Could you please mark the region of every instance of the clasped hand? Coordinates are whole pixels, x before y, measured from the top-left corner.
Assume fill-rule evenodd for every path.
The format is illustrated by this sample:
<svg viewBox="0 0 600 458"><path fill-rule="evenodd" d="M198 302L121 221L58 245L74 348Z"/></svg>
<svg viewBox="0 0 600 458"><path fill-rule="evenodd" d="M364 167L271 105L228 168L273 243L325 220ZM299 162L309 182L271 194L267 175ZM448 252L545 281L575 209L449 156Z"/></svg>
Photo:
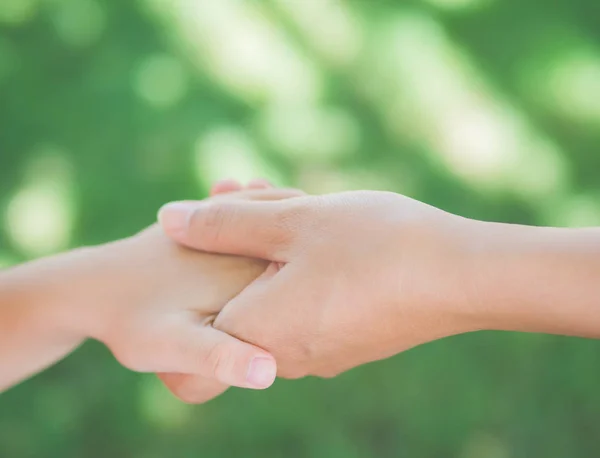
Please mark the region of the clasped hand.
<svg viewBox="0 0 600 458"><path fill-rule="evenodd" d="M359 365L391 356L418 344L473 329L477 326L463 306L468 303L463 283L463 271L472 267L467 242L470 230L470 221L396 194L380 192L350 192L323 196L304 196L275 201L245 201L233 199L175 203L165 206L160 213L160 221L166 234L182 245L201 251L250 257L269 261L267 268L220 311L212 324L214 328L270 352L277 360L279 377L297 378L309 375L329 377ZM200 402L207 399L206 380L193 375L161 376L171 390L187 402Z"/></svg>

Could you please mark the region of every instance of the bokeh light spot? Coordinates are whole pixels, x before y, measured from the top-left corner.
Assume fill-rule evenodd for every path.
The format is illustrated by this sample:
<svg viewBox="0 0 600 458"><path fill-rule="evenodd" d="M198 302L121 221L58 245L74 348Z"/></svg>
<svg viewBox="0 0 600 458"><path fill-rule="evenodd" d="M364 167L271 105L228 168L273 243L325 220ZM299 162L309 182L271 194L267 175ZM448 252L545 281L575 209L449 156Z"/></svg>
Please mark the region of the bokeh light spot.
<svg viewBox="0 0 600 458"><path fill-rule="evenodd" d="M166 429L180 427L189 421L192 410L191 408L174 397L162 384L158 378L150 377L146 377L141 382L139 393L139 408L144 418L149 422L155 426Z"/></svg>
<svg viewBox="0 0 600 458"><path fill-rule="evenodd" d="M38 4L36 0L2 0L0 3L0 24L4 23L16 25L23 23L32 18L36 12Z"/></svg>
<svg viewBox="0 0 600 458"><path fill-rule="evenodd" d="M357 16L351 9L350 5L339 0L301 1L276 0L276 4L285 11L295 21L310 44L331 63L337 65L347 65L352 63L362 50L363 44L363 31Z"/></svg>
<svg viewBox="0 0 600 458"><path fill-rule="evenodd" d="M289 102L315 101L319 98L323 89L323 77L313 62L298 49L292 45L286 35L271 19L260 2L243 2L235 0L203 1L182 0L174 3L174 14L180 35L188 47L192 59L229 90L248 101Z"/></svg>
<svg viewBox="0 0 600 458"><path fill-rule="evenodd" d="M591 194L582 194L563 199L562 202L554 206L548 219L550 224L559 226L574 227L600 227L600 205L597 203L600 202L600 196Z"/></svg>
<svg viewBox="0 0 600 458"><path fill-rule="evenodd" d="M542 67L546 69L543 75L538 72L534 85L541 92L540 99L545 101L546 105L556 113L579 122L600 125L600 54L578 50L565 55L557 56L556 61Z"/></svg>
<svg viewBox="0 0 600 458"><path fill-rule="evenodd" d="M564 190L568 176L564 161L555 159L563 154L558 146L531 125L526 117L499 94L464 52L457 48L434 18L420 12L406 12L391 19L380 39L386 43L375 67L378 74L392 74L396 77L379 81L385 91L374 91L369 95L383 109L384 119L393 135L403 140L408 138L421 145L457 177L480 191L493 193L504 192L515 193L527 200L537 199L547 191ZM548 173L543 177L537 172L541 169Z"/></svg>
<svg viewBox="0 0 600 458"><path fill-rule="evenodd" d="M17 263L17 259L7 254L0 252L0 269L6 268L16 264Z"/></svg>
<svg viewBox="0 0 600 458"><path fill-rule="evenodd" d="M313 163L307 163L306 165L298 166L296 176L296 182L300 188L311 194L323 194L365 189L387 191L394 190L401 191L405 194L411 194L414 190L414 184L397 176L392 178L381 170L364 167L347 168L341 169L330 166L318 166Z"/></svg>
<svg viewBox="0 0 600 458"><path fill-rule="evenodd" d="M494 1L492 0L423 0L426 2L437 8L450 11L473 10L488 6Z"/></svg>
<svg viewBox="0 0 600 458"><path fill-rule="evenodd" d="M257 150L246 132L233 126L221 126L203 135L197 142L195 152L195 161L199 180L203 183L210 183L214 180L224 178L231 178L246 182L254 178L264 177L274 183L282 183L282 178L279 172Z"/></svg>
<svg viewBox="0 0 600 458"><path fill-rule="evenodd" d="M42 146L36 150L30 163L27 168L23 185L16 193L9 203L6 214L7 232L9 237L17 249L27 256L32 257L37 257L57 252L68 247L71 238L74 215L73 192L73 171L62 150L54 147Z"/></svg>
<svg viewBox="0 0 600 458"><path fill-rule="evenodd" d="M179 102L185 95L188 87L188 75L180 62L174 57L167 55L160 54L158 55L153 55L145 59L140 65L135 76L134 86L137 93L140 97L154 107L164 108L172 106Z"/></svg>
<svg viewBox="0 0 600 458"><path fill-rule="evenodd" d="M465 445L461 458L508 458L511 456L505 444L496 437L492 435L484 433L478 433L469 438L469 439Z"/></svg>
<svg viewBox="0 0 600 458"><path fill-rule="evenodd" d="M84 47L94 43L99 39L106 26L106 14L103 6L96 0L58 0L54 2L54 8L52 12L52 21L56 31L59 36L67 45L75 47Z"/></svg>
<svg viewBox="0 0 600 458"><path fill-rule="evenodd" d="M346 111L331 107L319 107L300 105L278 105L264 111L261 125L263 133L276 149L297 162L332 162L355 152L359 144L360 136L360 128L357 121Z"/></svg>

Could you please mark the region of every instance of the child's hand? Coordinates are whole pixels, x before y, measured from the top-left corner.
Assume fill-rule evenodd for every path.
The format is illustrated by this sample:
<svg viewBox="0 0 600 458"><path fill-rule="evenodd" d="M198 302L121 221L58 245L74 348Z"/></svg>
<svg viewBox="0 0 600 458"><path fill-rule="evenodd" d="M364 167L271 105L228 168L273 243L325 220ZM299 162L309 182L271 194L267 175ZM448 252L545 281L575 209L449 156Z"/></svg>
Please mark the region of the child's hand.
<svg viewBox="0 0 600 458"><path fill-rule="evenodd" d="M92 285L86 285L86 289L96 292L96 297L89 299L96 312L92 320L86 324L88 335L103 342L124 366L139 372L165 372L197 374L214 378L224 383L251 388L265 388L271 384L274 374L254 374L250 369L254 358L264 358L269 361L265 365L274 371L274 362L269 354L214 329L212 322L222 307L265 269L265 262L235 257L214 255L182 249L167 239L159 228L153 227L135 236L97 249L88 265L91 278L92 270L97 272ZM87 266L80 266L83 274Z"/></svg>
<svg viewBox="0 0 600 458"><path fill-rule="evenodd" d="M85 335L104 342L124 366L139 372L148 372L192 374L206 379L206 386L194 388L207 397L222 391L229 385L250 388L266 388L274 381L276 371L275 362L267 352L238 340L212 327L212 322L224 305L265 270L267 262L231 256L225 256L196 252L178 246L166 237L158 227L152 227L133 237L95 248L87 249L88 256L82 256L76 268L77 272L71 282L79 297L85 297L88 318L83 323ZM255 190L229 194L226 198L266 200L298 196L299 192L294 190ZM177 375L162 375L164 380L176 383ZM81 309L85 304L76 304Z"/></svg>
<svg viewBox="0 0 600 458"><path fill-rule="evenodd" d="M266 263L238 257L215 255L192 251L178 246L164 235L161 229L155 226L133 237L97 247L80 249L24 265L9 271L3 277L3 295L0 340L0 391L53 363L69 353L86 338L93 338L105 343L124 366L139 372L164 372L194 374L207 379L201 388L205 397L212 397L231 385L252 388L267 388L275 378L275 362L269 353L212 328L212 321L225 304L265 270Z"/></svg>
<svg viewBox="0 0 600 458"><path fill-rule="evenodd" d="M47 367L68 354L89 336L105 343L125 366L137 371L173 373L162 377L170 385L184 392L186 387L181 385L183 374L194 374L193 400L212 398L231 385L253 388L267 388L275 377L275 362L267 352L238 340L212 327L212 321L225 304L265 270L266 263L238 257L205 254L181 248L164 236L161 230L155 227L130 238L98 247L80 249L25 264L3 271L0 281L0 391ZM245 191L229 186L230 195L215 197L257 200L272 200L298 196L300 191L264 189L264 184Z"/></svg>
<svg viewBox="0 0 600 458"><path fill-rule="evenodd" d="M212 322L222 308L265 270L268 263L257 260L197 252L179 247L165 236L159 228L153 227L135 236L98 249L94 266L104 272L106 286L97 304L101 318L90 324L91 336L105 343L124 366L140 372L160 372L162 380L171 385L178 384L180 393L185 391L181 374L195 375L197 379L189 396L195 400L210 398L225 390L229 385L259 389L271 386L277 372L275 362L271 355L261 349L240 341L212 327ZM213 198L268 200L299 196L300 192L295 190L258 189L255 185L252 190L235 192Z"/></svg>

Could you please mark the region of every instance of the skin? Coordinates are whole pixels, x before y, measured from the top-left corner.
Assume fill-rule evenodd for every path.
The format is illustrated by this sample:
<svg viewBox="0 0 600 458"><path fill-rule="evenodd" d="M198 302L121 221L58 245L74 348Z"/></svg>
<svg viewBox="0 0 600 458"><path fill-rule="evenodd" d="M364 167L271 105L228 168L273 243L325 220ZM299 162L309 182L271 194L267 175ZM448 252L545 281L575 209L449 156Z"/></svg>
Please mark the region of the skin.
<svg viewBox="0 0 600 458"><path fill-rule="evenodd" d="M69 354L87 338L97 339L105 344L125 367L140 372L158 372L165 383L178 387L181 398L209 399L224 391L230 385L259 389L268 387L273 381L276 369L273 357L262 349L239 340L212 326L215 318L225 304L266 269L268 262L234 256L226 256L197 252L178 246L168 239L158 227L153 227L135 236L105 245L76 250L2 271L0 279L0 392L54 363ZM229 187L228 192L237 191L217 199L277 199L297 196L301 192L294 190L270 190L256 187L243 191ZM193 393L189 394L181 380L181 373L194 374Z"/></svg>
<svg viewBox="0 0 600 458"><path fill-rule="evenodd" d="M552 333L600 338L600 229L566 229L529 227L477 221L454 215L395 193L361 191L320 196L306 196L278 202L233 202L175 203L164 207L158 216L165 232L180 244L205 251L249 256L271 261L267 270L225 306L214 321L214 327L267 350L277 358L279 376L290 378L312 375L329 377L362 364L391 356L420 344L456 334L480 330L509 330Z"/></svg>

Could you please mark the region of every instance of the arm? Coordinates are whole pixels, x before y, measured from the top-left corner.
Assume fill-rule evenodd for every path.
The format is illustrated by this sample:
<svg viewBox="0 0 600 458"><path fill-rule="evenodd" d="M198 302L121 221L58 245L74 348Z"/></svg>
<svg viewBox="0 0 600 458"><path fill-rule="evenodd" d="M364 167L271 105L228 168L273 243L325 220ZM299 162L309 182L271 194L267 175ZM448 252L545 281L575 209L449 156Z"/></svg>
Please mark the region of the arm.
<svg viewBox="0 0 600 458"><path fill-rule="evenodd" d="M222 392L226 384L264 389L247 378L254 358L273 359L265 352L214 329L211 324L218 310L264 269L264 264L253 260L196 253L176 247L155 228L128 239L97 247L78 250L20 266L2 273L0 297L0 391L60 360L89 337L104 342L124 366L139 372L186 373L221 382L211 388Z"/></svg>
<svg viewBox="0 0 600 458"><path fill-rule="evenodd" d="M75 349L83 340L84 336L66 323L62 302L51 278L61 271L73 271L69 266L80 253L75 252L47 259L0 272L0 360L2 369L0 373L0 391L58 361Z"/></svg>
<svg viewBox="0 0 600 458"><path fill-rule="evenodd" d="M331 376L361 364L391 356L417 345L456 334L489 328L600 337L600 231L524 227L476 221L456 216L397 194L366 191L307 197L279 202L227 202L164 208L160 216L167 231L178 243L208 251L249 255L273 261L265 272L219 313L214 326L271 351L278 361L279 375L292 378L308 375Z"/></svg>
<svg viewBox="0 0 600 458"><path fill-rule="evenodd" d="M474 246L477 262L473 273L479 290L476 307L483 320L483 327L491 329L539 332L596 338L600 337L600 228L576 229L533 227L492 223L478 223L478 241Z"/></svg>

